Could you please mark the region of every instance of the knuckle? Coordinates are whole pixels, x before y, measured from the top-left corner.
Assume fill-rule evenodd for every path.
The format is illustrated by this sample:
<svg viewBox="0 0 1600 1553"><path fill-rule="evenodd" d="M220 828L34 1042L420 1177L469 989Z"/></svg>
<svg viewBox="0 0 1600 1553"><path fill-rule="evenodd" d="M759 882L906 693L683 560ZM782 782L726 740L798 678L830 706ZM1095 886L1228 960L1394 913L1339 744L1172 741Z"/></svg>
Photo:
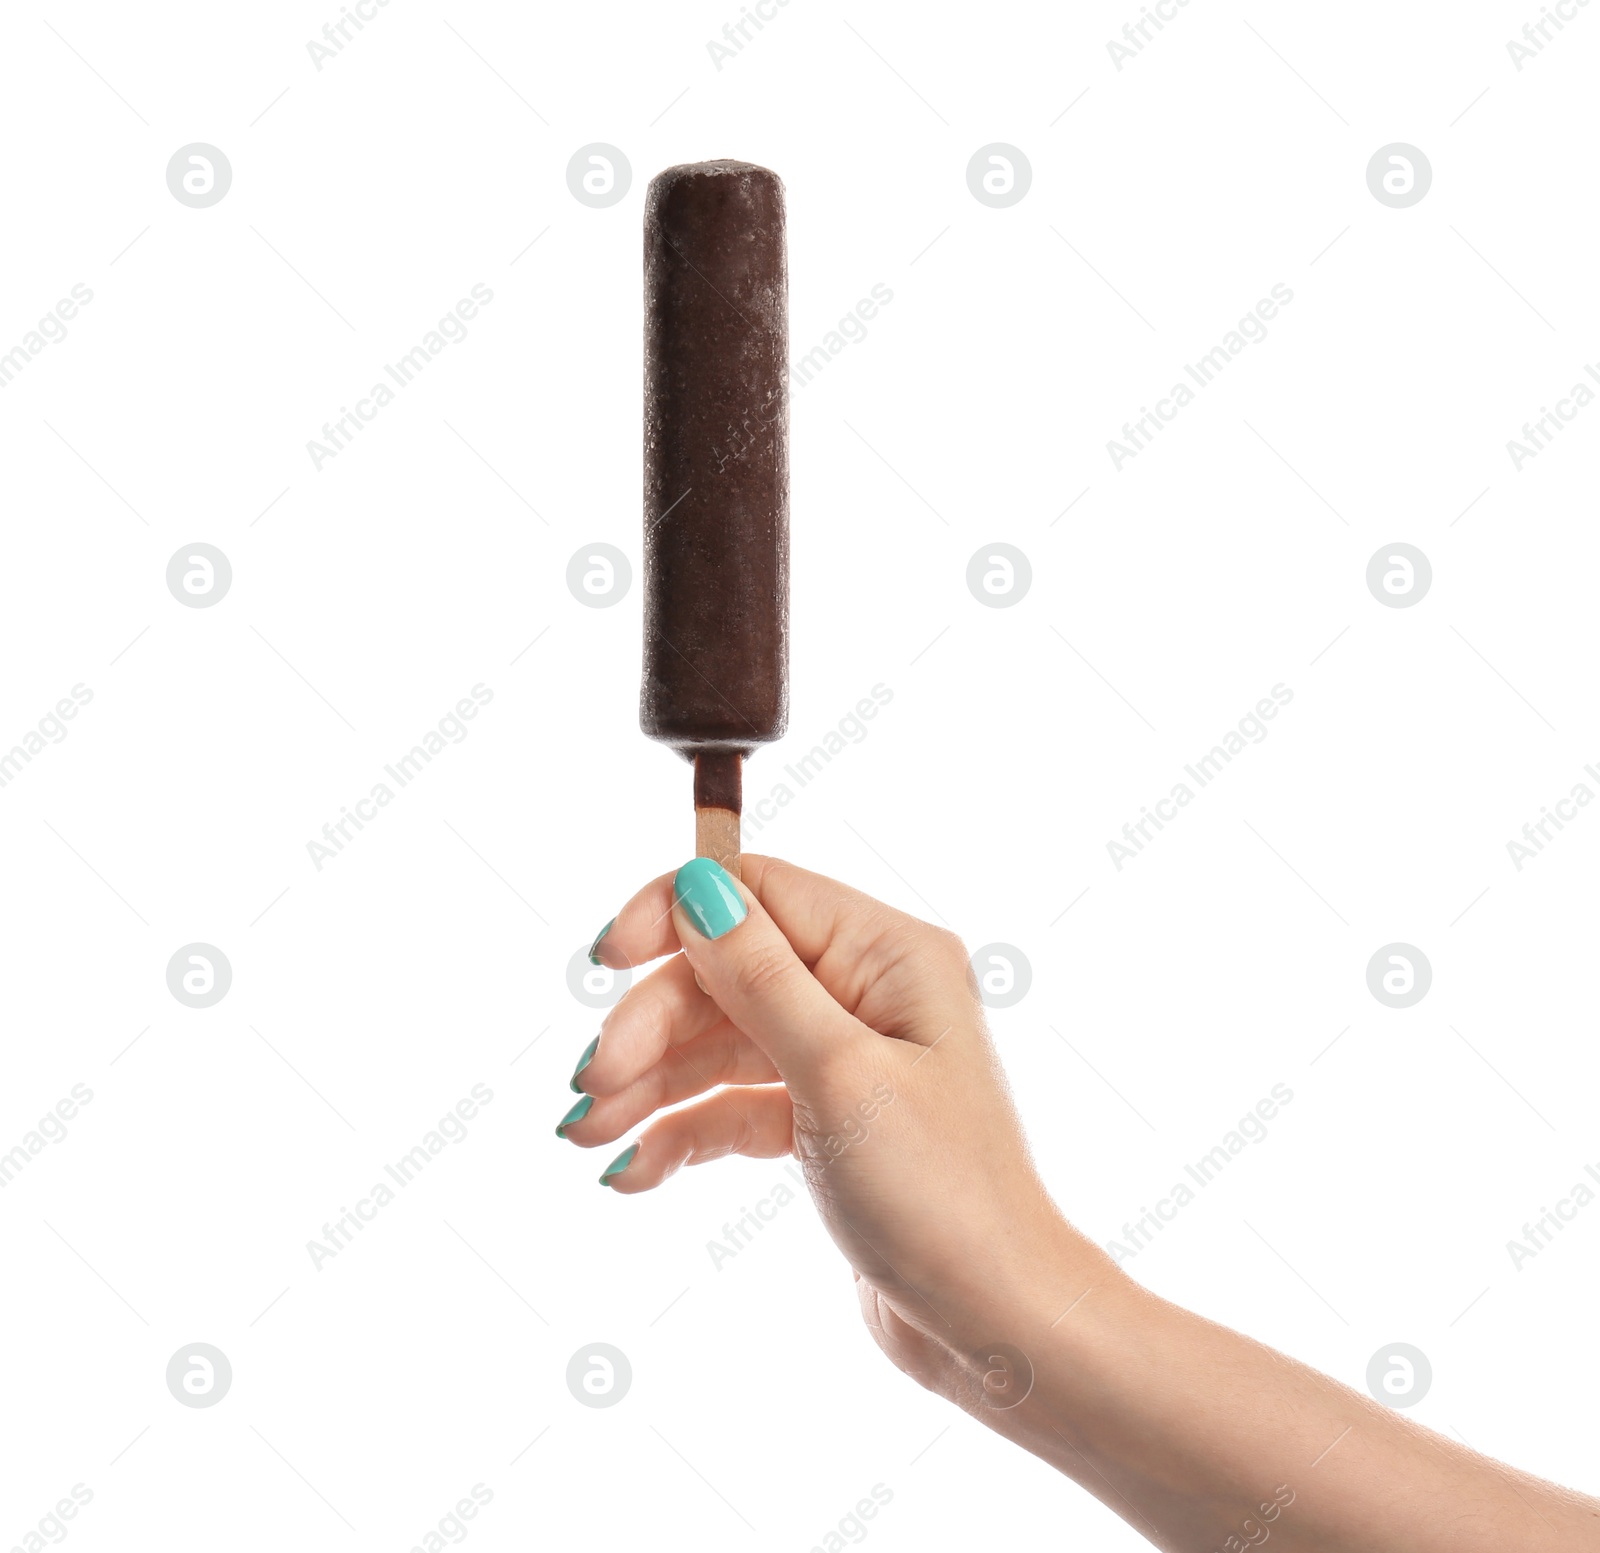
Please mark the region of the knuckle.
<svg viewBox="0 0 1600 1553"><path fill-rule="evenodd" d="M763 1001L778 996L789 981L794 962L784 946L762 942L742 959L736 971L736 981L742 992L755 1001Z"/></svg>
<svg viewBox="0 0 1600 1553"><path fill-rule="evenodd" d="M946 942L960 949L960 940L950 931L888 907L882 907L867 923L870 938L884 944L896 955L926 962L942 959Z"/></svg>
<svg viewBox="0 0 1600 1553"><path fill-rule="evenodd" d="M948 973L955 973L964 978L968 973L969 952L960 936L948 928L918 922L916 932L916 946L919 957L932 969Z"/></svg>
<svg viewBox="0 0 1600 1553"><path fill-rule="evenodd" d="M742 1112L737 1115L737 1128L727 1152L736 1155L742 1155L755 1146L758 1140L758 1132L756 1126L748 1116Z"/></svg>

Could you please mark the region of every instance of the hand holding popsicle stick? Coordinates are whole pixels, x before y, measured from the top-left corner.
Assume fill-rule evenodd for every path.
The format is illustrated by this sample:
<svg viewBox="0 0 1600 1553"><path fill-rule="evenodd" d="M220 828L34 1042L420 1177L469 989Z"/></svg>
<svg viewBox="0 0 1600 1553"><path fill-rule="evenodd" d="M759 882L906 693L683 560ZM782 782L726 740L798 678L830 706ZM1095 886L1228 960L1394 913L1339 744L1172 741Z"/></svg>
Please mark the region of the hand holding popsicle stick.
<svg viewBox="0 0 1600 1553"><path fill-rule="evenodd" d="M644 634L641 723L644 733L678 750L695 764L696 849L738 876L742 761L757 745L782 736L788 711L788 498L787 283L783 186L776 174L747 162L721 160L671 167L651 181L645 209Z"/></svg>
<svg viewBox="0 0 1600 1553"><path fill-rule="evenodd" d="M627 1133L638 1135L600 1178L616 1194L651 1194L685 1166L795 1155L822 1222L851 1267L863 1317L878 1346L905 1373L1078 1482L1166 1553L1240 1553L1266 1542L1285 1553L1594 1553L1600 1546L1600 1502L1498 1463L1287 1357L1144 1290L1060 1213L1034 1168L959 940L821 875L753 854L739 882L702 857L648 883L623 906L595 949L611 968L665 962L634 983L611 1012L573 1081L583 1094L558 1131L580 1147L611 1151Z"/></svg>

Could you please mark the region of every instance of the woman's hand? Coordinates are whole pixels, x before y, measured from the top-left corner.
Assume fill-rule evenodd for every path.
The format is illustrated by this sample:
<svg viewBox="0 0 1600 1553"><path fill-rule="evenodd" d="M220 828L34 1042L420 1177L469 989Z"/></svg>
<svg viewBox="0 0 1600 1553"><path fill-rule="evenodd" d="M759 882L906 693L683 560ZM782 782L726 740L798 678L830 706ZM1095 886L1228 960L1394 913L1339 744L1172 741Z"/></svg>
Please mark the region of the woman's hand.
<svg viewBox="0 0 1600 1553"><path fill-rule="evenodd" d="M597 961L618 968L672 956L617 1003L573 1076L583 1096L557 1130L582 1147L602 1147L649 1123L601 1180L628 1195L655 1189L679 1168L737 1153L766 1158L794 1152L829 1231L855 1270L864 1316L881 1347L903 1370L1071 1476L1162 1549L1240 1552L1272 1537L1282 1552L1362 1549L1364 1553L1490 1553L1506 1547L1560 1553L1600 1547L1600 1503L1504 1467L1424 1429L1351 1389L1140 1289L1060 1216L1033 1170L958 939L832 881L773 860L746 856L743 886L703 858L641 889L596 942Z"/></svg>
<svg viewBox="0 0 1600 1553"><path fill-rule="evenodd" d="M651 1191L681 1167L737 1154L766 1158L795 1153L831 1235L854 1269L866 1320L889 1357L938 1390L959 1383L967 1352L1023 1320L1022 1304L1063 1309L1083 1289L1085 1261L1105 1280L1117 1277L1108 1260L1071 1238L1033 1169L958 938L831 880L772 859L745 855L743 887L710 860L699 859L647 885L626 904L595 946L595 958L614 969L673 956L619 1000L573 1083L589 1096L562 1125L562 1134L583 1148L610 1145L667 1106L718 1091L655 1120L603 1180L620 1193Z"/></svg>

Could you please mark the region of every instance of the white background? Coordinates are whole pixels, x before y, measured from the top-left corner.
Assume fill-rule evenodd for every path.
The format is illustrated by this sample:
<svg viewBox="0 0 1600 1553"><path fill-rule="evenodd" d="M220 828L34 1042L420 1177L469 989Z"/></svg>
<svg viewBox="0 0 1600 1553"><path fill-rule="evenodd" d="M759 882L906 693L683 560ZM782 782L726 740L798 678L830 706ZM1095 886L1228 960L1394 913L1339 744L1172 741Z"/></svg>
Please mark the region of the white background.
<svg viewBox="0 0 1600 1553"><path fill-rule="evenodd" d="M9 6L0 24L6 237L0 352L81 282L94 299L0 394L5 560L0 572L0 747L19 741L78 683L94 700L0 792L6 972L0 1152L80 1082L95 1098L1 1193L0 1544L22 1538L77 1481L95 1494L69 1531L81 1548L410 1548L477 1482L495 1495L469 1529L477 1545L810 1549L878 1482L894 1494L867 1537L875 1547L1144 1545L1090 1497L891 1371L860 1328L848 1273L802 1201L717 1271L706 1243L784 1178L777 1163L725 1162L626 1201L595 1186L605 1159L554 1139L572 1064L600 1018L568 992L567 962L628 895L691 848L688 769L636 730L639 578L615 608L582 608L564 582L570 557L596 541L639 555L641 199L661 166L722 155L774 166L788 184L793 354L813 347L879 282L894 299L793 401L794 660L791 735L748 769L757 797L880 682L894 695L882 716L752 842L1028 957L1032 990L991 1019L1045 1176L1073 1221L1104 1243L1280 1082L1294 1102L1129 1268L1141 1281L1358 1386L1380 1345L1420 1346L1435 1376L1413 1417L1523 1467L1595 1491L1591 1370L1600 1204L1517 1271L1506 1242L1597 1163L1592 808L1517 872L1505 845L1600 760L1592 687L1596 407L1518 472L1505 444L1599 360L1592 199L1600 7L1583 11L1520 73L1506 52L1532 5L1188 6L1119 72L1106 49L1136 5L1018 6L939 21L921 6L793 0L718 71L707 49L737 6L431 7L393 0L319 72L307 52L333 5ZM478 1082L494 1093L465 1138L320 1272L305 1245ZM1148 451L1116 470L1105 444L1278 284L1295 300ZM479 282L494 292L468 333L320 472L305 445ZM1269 732L1120 872L1106 845L1279 682L1294 695ZM448 751L319 873L305 845L478 683L494 698ZM229 1355L233 1389L214 1409L181 1408L163 1382L168 1357L198 1340ZM571 1355L598 1340L629 1355L633 1389L613 1408L579 1407L563 1379ZM1365 587L1368 558L1396 540L1427 553L1434 584L1415 608L1387 609ZM182 608L164 585L169 557L200 540L229 556L233 586L212 609ZM1034 581L1014 608L981 608L964 583L969 557L995 541L1025 552ZM167 192L167 160L191 141L221 147L234 171L226 198L193 210ZM1422 148L1434 172L1426 199L1392 210L1368 192L1368 158L1395 140ZM622 148L633 180L620 204L589 209L567 190L567 161L590 141ZM233 987L203 1011L168 994L167 960L195 940L227 953ZM1426 952L1433 988L1403 1011L1368 993L1367 960L1395 940ZM1005 210L968 193L968 158L992 141L1026 153L1032 188Z"/></svg>

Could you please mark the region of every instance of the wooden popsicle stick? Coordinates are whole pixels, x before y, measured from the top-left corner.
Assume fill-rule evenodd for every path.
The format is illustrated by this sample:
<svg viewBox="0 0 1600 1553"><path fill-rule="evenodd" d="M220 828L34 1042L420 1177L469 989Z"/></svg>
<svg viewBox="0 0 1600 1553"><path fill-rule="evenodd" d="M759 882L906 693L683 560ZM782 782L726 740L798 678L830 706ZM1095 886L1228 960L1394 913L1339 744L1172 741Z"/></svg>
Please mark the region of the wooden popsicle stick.
<svg viewBox="0 0 1600 1553"><path fill-rule="evenodd" d="M707 751L695 755L696 856L711 857L736 878L741 878L740 820L742 805L742 757L735 752Z"/></svg>
<svg viewBox="0 0 1600 1553"><path fill-rule="evenodd" d="M696 811L696 856L712 858L736 878L741 878L740 829L740 816L737 812L721 807L698 807Z"/></svg>

